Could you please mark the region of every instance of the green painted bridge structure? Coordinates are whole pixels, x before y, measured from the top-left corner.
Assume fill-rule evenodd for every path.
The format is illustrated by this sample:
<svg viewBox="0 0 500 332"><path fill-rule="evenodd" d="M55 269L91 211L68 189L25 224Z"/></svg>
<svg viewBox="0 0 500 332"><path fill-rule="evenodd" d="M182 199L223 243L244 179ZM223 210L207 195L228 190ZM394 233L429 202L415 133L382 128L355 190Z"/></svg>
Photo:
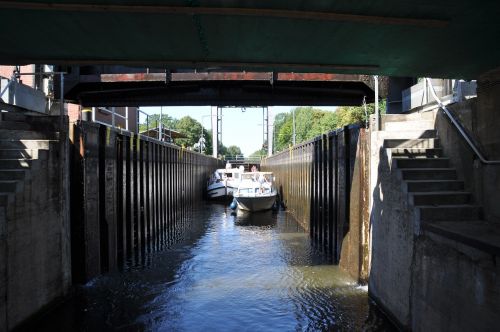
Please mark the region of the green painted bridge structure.
<svg viewBox="0 0 500 332"><path fill-rule="evenodd" d="M394 0L324 1L194 1L114 1L110 0L46 1L0 1L0 18L3 28L3 46L0 52L0 64L40 63L63 64L114 64L184 68L298 72L332 72L336 73L418 77L475 78L482 73L500 66L500 49L498 45L500 2L493 0L476 1L468 0L431 0L409 1Z"/></svg>

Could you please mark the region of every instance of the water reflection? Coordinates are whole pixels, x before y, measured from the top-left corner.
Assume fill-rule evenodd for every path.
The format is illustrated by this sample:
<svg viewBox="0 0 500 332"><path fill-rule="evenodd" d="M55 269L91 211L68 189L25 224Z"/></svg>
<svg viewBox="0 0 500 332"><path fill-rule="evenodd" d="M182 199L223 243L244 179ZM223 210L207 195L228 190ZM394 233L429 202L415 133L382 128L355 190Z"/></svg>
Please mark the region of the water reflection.
<svg viewBox="0 0 500 332"><path fill-rule="evenodd" d="M35 330L60 331L93 331L110 330L133 331L294 331L343 330L391 330L390 326L369 304L366 289L355 284L335 266L329 265L324 257L313 249L305 232L285 213L274 214L270 211L255 213L240 211L234 214L226 206L209 204L204 206L194 214L194 219L189 229L181 234L179 242L162 251L149 253L146 260L149 264L137 264L120 273L115 273L100 277L78 290L78 294L71 301L37 323Z"/></svg>

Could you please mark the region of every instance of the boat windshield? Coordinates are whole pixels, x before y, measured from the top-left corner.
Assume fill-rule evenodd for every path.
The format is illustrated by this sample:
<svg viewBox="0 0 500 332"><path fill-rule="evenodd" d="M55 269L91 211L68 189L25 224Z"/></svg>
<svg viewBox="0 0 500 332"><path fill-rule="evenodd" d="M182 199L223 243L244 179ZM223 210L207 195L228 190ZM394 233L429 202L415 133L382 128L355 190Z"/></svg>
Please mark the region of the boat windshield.
<svg viewBox="0 0 500 332"><path fill-rule="evenodd" d="M267 194L271 193L272 189L269 187L260 187L262 188L257 187L253 187L251 188L240 188L238 189L238 193L241 195L256 195Z"/></svg>
<svg viewBox="0 0 500 332"><path fill-rule="evenodd" d="M242 176L242 180L247 180L254 181L264 183L272 183L273 178L272 173L268 172L252 172L250 173L243 173Z"/></svg>

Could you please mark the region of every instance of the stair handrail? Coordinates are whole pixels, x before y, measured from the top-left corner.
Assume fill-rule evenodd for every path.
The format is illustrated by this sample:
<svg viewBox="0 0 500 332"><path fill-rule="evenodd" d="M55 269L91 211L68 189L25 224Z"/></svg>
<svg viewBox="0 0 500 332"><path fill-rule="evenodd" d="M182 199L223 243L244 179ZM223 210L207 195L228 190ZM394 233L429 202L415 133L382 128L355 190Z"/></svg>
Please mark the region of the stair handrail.
<svg viewBox="0 0 500 332"><path fill-rule="evenodd" d="M431 94L438 104L439 108L441 108L461 135L465 140L473 151L478 157L481 163L488 165L500 165L500 160L487 160L481 152L474 141L464 129L460 123L455 118L446 106L442 102L436 93L433 85L430 78L425 78L430 87Z"/></svg>

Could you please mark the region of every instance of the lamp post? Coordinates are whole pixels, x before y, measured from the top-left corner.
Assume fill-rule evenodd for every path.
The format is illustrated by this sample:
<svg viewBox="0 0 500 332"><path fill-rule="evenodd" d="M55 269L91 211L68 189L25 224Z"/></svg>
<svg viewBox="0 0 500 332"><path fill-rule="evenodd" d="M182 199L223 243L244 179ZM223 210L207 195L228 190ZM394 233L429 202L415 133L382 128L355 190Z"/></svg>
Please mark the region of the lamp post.
<svg viewBox="0 0 500 332"><path fill-rule="evenodd" d="M292 131L293 129L292 138L292 145L295 146L296 142L296 134L295 117L295 109L296 108L292 109Z"/></svg>

